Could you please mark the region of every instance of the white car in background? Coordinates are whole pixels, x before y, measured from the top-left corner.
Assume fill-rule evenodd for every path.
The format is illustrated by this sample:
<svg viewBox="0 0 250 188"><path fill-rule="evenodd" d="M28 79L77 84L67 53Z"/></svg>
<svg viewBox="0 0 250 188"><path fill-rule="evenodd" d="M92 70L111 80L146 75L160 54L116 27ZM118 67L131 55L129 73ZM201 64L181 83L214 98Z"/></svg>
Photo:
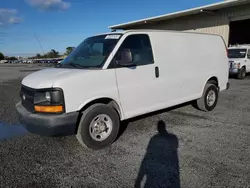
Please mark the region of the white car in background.
<svg viewBox="0 0 250 188"><path fill-rule="evenodd" d="M250 45L236 45L238 46L233 46L228 48L229 66L229 73L232 77L232 75L236 75L238 79L243 79L247 76L245 75L250 72Z"/></svg>

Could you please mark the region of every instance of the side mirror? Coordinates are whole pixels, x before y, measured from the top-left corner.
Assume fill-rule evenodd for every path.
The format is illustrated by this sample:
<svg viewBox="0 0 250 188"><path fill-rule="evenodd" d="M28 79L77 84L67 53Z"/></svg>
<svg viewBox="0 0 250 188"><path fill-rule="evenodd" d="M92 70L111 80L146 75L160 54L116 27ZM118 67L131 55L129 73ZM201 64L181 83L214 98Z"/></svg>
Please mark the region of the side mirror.
<svg viewBox="0 0 250 188"><path fill-rule="evenodd" d="M119 56L120 56L118 62L119 65L123 66L127 67L125 66L130 66L134 65L133 62L132 58L132 54L130 50L128 49L123 49L122 51L121 49Z"/></svg>

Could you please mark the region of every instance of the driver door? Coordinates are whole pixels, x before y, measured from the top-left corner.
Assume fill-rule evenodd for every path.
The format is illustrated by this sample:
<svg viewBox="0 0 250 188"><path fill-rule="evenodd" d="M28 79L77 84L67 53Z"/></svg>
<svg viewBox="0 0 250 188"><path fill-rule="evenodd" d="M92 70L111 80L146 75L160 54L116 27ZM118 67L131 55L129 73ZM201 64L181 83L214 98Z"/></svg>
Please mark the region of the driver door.
<svg viewBox="0 0 250 188"><path fill-rule="evenodd" d="M123 42L118 52L124 49L130 50L132 54L133 64L135 66L125 67L116 67L116 71L117 81L121 104L126 118L130 118L139 115L147 113L153 111L157 108L162 97L161 94L159 80L159 67L154 63L153 54L150 42L149 36L145 34L134 34L128 36Z"/></svg>

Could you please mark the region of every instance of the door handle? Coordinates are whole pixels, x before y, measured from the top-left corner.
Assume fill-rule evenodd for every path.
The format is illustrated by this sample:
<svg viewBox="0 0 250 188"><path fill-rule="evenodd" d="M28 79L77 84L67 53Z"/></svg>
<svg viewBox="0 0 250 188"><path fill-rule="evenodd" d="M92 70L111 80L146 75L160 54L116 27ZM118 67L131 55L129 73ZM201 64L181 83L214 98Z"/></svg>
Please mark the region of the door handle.
<svg viewBox="0 0 250 188"><path fill-rule="evenodd" d="M159 76L159 67L156 66L155 69L155 77L158 78Z"/></svg>

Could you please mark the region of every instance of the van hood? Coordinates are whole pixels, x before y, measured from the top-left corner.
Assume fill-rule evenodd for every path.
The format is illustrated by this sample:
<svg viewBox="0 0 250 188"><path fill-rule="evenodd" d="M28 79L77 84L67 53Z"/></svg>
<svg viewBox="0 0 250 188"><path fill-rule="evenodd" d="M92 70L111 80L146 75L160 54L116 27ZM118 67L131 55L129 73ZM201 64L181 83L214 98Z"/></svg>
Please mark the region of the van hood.
<svg viewBox="0 0 250 188"><path fill-rule="evenodd" d="M233 62L237 63L241 62L245 60L244 58L229 58L229 62L232 63Z"/></svg>
<svg viewBox="0 0 250 188"><path fill-rule="evenodd" d="M24 85L28 87L36 89L51 88L53 87L55 82L59 81L62 79L67 78L73 76L75 76L79 74L83 74L90 71L98 71L96 70L77 69L76 69L56 68L47 68L49 69L44 69L33 73L25 77L22 81L22 85Z"/></svg>

